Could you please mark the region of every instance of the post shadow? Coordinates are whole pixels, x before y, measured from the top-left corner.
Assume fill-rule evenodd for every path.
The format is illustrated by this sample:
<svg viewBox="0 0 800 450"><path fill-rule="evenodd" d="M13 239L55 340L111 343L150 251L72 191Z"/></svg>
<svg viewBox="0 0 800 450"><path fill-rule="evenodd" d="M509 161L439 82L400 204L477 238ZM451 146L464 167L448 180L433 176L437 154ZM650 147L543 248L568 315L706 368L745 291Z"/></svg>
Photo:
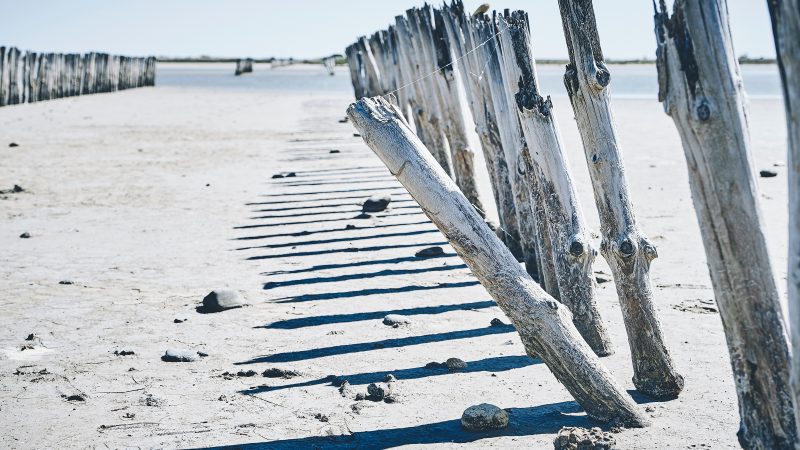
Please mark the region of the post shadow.
<svg viewBox="0 0 800 450"><path fill-rule="evenodd" d="M280 186L292 187L313 186L331 185L352 184L355 182L353 181L341 181L337 180L335 181L331 181L313 182L281 183ZM394 178L384 177L379 180L362 180L359 182L364 183L387 182L392 182L398 186L398 187L402 186L400 183L395 181Z"/></svg>
<svg viewBox="0 0 800 450"><path fill-rule="evenodd" d="M346 206L357 206L360 204L357 202L351 202L347 203L341 203L321 205L301 206L281 208L265 209L260 209L254 210L251 212L281 212L295 210L304 210L313 209L330 208ZM393 198L391 204L393 205L399 203L407 203L412 202L417 203L412 199L405 199L399 200ZM365 197L358 197L363 199Z"/></svg>
<svg viewBox="0 0 800 450"><path fill-rule="evenodd" d="M364 252L386 250L388 249L399 248L435 246L441 246L447 244L447 242L432 242L428 243L397 244L393 245L382 245L366 247L351 247L340 249L329 249L321 250L279 254L254 256L246 258L248 260L254 260L271 259L289 257L299 257L338 253Z"/></svg>
<svg viewBox="0 0 800 450"><path fill-rule="evenodd" d="M360 273L339 275L335 276L300 279L272 282L268 282L263 285L263 289L265 290L289 286L337 282L380 277L387 276L394 276L407 275L463 269L468 267L463 264L453 265L427 267L411 269L388 269L367 273Z"/></svg>
<svg viewBox="0 0 800 450"><path fill-rule="evenodd" d="M438 333L425 335L386 339L380 341L330 346L297 351L282 352L254 358L248 361L233 363L237 365L244 365L264 363L276 363L293 362L346 354L355 353L387 348L394 348L460 339L464 339L506 333L511 333L515 331L514 327L509 325L491 326L479 328Z"/></svg>
<svg viewBox="0 0 800 450"><path fill-rule="evenodd" d="M293 247L308 245L316 245L363 240L387 238L393 237L412 236L439 232L439 229L428 229L426 230L417 230L405 232L389 233L338 238L310 240L308 241L290 242L237 248L236 251L264 248L280 248Z"/></svg>
<svg viewBox="0 0 800 450"><path fill-rule="evenodd" d="M354 195L352 196L326 197L314 199L298 200L294 199L290 200L260 202L254 202L246 203L245 206L260 205L285 204L294 204L309 203L313 202L355 199L364 199L365 195ZM411 196L406 192L402 192L398 193L392 193L393 198L396 196L400 197ZM262 194L259 196L264 196L267 194Z"/></svg>
<svg viewBox="0 0 800 450"><path fill-rule="evenodd" d="M266 224L248 225L234 227L234 229L238 229L259 228L281 226L298 225L320 223L336 222L350 220L365 220L363 219L357 219L351 216L349 217L331 219L321 219L306 221L283 222ZM410 212L390 214L375 216L379 218L386 217L404 216L411 215L425 215L421 210L418 212Z"/></svg>
<svg viewBox="0 0 800 450"><path fill-rule="evenodd" d="M280 233L264 235L248 236L234 238L231 240L251 240L266 239L280 237L297 237L317 234L346 231L342 226L337 228L333 228L311 231L306 230L298 232ZM431 222L427 220L415 222L405 223L381 224L365 226L357 226L356 229L370 229L417 225L430 224Z"/></svg>
<svg viewBox="0 0 800 450"><path fill-rule="evenodd" d="M311 195L317 195L337 193L365 192L374 191L396 191L401 190L401 192L408 192L401 186L391 185L393 186L385 186L369 188L363 188L347 189L326 191L312 192L283 193L271 194L262 194L263 197L279 197L288 196Z"/></svg>
<svg viewBox="0 0 800 450"><path fill-rule="evenodd" d="M277 303L291 303L326 300L357 297L373 295L385 295L410 292L430 290L436 289L465 287L479 285L479 281L464 281L462 282L440 283L434 286L418 286L414 285L389 288L372 288L352 291L312 294L306 294L298 296L281 298L272 300Z"/></svg>
<svg viewBox="0 0 800 450"><path fill-rule="evenodd" d="M249 217L250 220L268 219L313 216L322 215L343 214L347 213L352 214L361 212L363 208L359 208L355 209L342 209L331 211L302 212L291 214L283 214ZM407 205L405 206L391 206L387 211L399 210L402 209L420 209L419 205ZM348 205L351 206L358 206L356 205Z"/></svg>

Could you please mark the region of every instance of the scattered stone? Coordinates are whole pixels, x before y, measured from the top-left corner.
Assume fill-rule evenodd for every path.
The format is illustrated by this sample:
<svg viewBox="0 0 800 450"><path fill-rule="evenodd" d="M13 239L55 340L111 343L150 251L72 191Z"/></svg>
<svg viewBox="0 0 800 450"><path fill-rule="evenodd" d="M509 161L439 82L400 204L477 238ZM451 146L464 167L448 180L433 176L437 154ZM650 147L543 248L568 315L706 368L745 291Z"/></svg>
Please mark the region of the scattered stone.
<svg viewBox="0 0 800 450"><path fill-rule="evenodd" d="M598 284L608 283L606 282L610 282L613 280L609 277L604 275L597 275L596 274L595 279Z"/></svg>
<svg viewBox="0 0 800 450"><path fill-rule="evenodd" d="M337 389L342 397L348 397L352 395L352 388L350 384L347 380L344 380Z"/></svg>
<svg viewBox="0 0 800 450"><path fill-rule="evenodd" d="M130 372L135 371L137 370L133 367L130 367L128 370Z"/></svg>
<svg viewBox="0 0 800 450"><path fill-rule="evenodd" d="M467 363L462 360L458 358L450 358L446 360L445 364L449 371L453 372L462 370L467 368Z"/></svg>
<svg viewBox="0 0 800 450"><path fill-rule="evenodd" d="M173 323L182 323L186 321L187 320L189 320L185 318L183 319L174 318Z"/></svg>
<svg viewBox="0 0 800 450"><path fill-rule="evenodd" d="M153 396L153 394L146 394L145 397L139 399L139 404L144 406L153 407L159 407L164 403L159 399Z"/></svg>
<svg viewBox="0 0 800 450"><path fill-rule="evenodd" d="M609 450L617 448L615 439L610 433L604 432L599 428L596 427L589 429L578 427L562 427L554 441L554 446L555 450Z"/></svg>
<svg viewBox="0 0 800 450"><path fill-rule="evenodd" d="M365 400L366 398L366 394L360 392L356 394L355 399L355 400L360 401Z"/></svg>
<svg viewBox="0 0 800 450"><path fill-rule="evenodd" d="M271 179L280 179L286 177L281 173L276 174L272 175Z"/></svg>
<svg viewBox="0 0 800 450"><path fill-rule="evenodd" d="M85 402L87 398L85 394L81 393L77 394L75 394L67 396L68 395L62 395L63 399L64 398L68 401L74 401Z"/></svg>
<svg viewBox="0 0 800 450"><path fill-rule="evenodd" d="M758 173L760 173L760 177L765 178L777 177L777 172L770 170L762 170Z"/></svg>
<svg viewBox="0 0 800 450"><path fill-rule="evenodd" d="M347 230L356 229L357 227L355 225L351 224L347 224L345 228Z"/></svg>
<svg viewBox="0 0 800 450"><path fill-rule="evenodd" d="M122 350L115 350L113 353L114 355L119 356L125 356L134 355L135 353L134 351Z"/></svg>
<svg viewBox="0 0 800 450"><path fill-rule="evenodd" d="M433 247L428 247L419 251L415 253L415 257L420 258L426 258L439 257L444 255L444 251L442 247L438 246L431 246Z"/></svg>
<svg viewBox="0 0 800 450"><path fill-rule="evenodd" d="M284 369L276 368L270 368L265 370L262 374L264 377L273 378L281 378L288 379L296 377L301 376L300 372L293 370Z"/></svg>
<svg viewBox="0 0 800 450"><path fill-rule="evenodd" d="M20 347L20 351L33 350L35 349L35 345L31 344L25 344Z"/></svg>
<svg viewBox="0 0 800 450"><path fill-rule="evenodd" d="M684 312L688 312L700 314L715 314L719 312L713 299L696 299L694 300L684 300L679 304L673 305L673 309Z"/></svg>
<svg viewBox="0 0 800 450"><path fill-rule="evenodd" d="M402 325L407 325L411 323L411 319L403 315L395 314L387 314L383 320L383 324L389 326L396 328Z"/></svg>
<svg viewBox="0 0 800 450"><path fill-rule="evenodd" d="M333 149L328 152L331 154L336 154L340 153L340 150L337 149Z"/></svg>
<svg viewBox="0 0 800 450"><path fill-rule="evenodd" d="M205 313L215 313L244 306L244 305L238 292L231 289L221 289L210 292L203 300L202 306L198 308L198 312Z"/></svg>
<svg viewBox="0 0 800 450"><path fill-rule="evenodd" d="M169 362L193 362L197 360L198 356L197 352L192 351L187 349L167 349L165 353L162 357L162 361Z"/></svg>
<svg viewBox="0 0 800 450"><path fill-rule="evenodd" d="M397 380L397 378L392 374L387 374L384 378L384 382L390 383L398 381Z"/></svg>
<svg viewBox="0 0 800 450"><path fill-rule="evenodd" d="M430 362L423 366L427 369L436 369L447 368L447 364L446 363L436 362Z"/></svg>
<svg viewBox="0 0 800 450"><path fill-rule="evenodd" d="M123 419L127 419L129 420L135 418L135 413L127 412L122 417Z"/></svg>
<svg viewBox="0 0 800 450"><path fill-rule="evenodd" d="M353 403L351 406L351 410L356 414L360 414L362 409L366 406L362 403Z"/></svg>
<svg viewBox="0 0 800 450"><path fill-rule="evenodd" d="M358 133L353 133L353 136L356 137L360 137L362 136Z"/></svg>
<svg viewBox="0 0 800 450"><path fill-rule="evenodd" d="M354 219L368 219L372 218L372 215L368 214L369 213L362 212L362 213L354 217Z"/></svg>
<svg viewBox="0 0 800 450"><path fill-rule="evenodd" d="M380 386L374 383L368 384L367 391L368 396L367 398L373 401L382 401L388 394L387 390Z"/></svg>
<svg viewBox="0 0 800 450"><path fill-rule="evenodd" d="M339 335L344 334L344 331L342 330L332 330L328 332L327 331L326 335Z"/></svg>
<svg viewBox="0 0 800 450"><path fill-rule="evenodd" d="M249 370L245 371L240 371L236 373L236 376L239 377L252 377L258 374L257 373L257 372L253 370Z"/></svg>
<svg viewBox="0 0 800 450"><path fill-rule="evenodd" d="M509 325L503 322L499 319L497 318L493 318L490 322L490 327L505 327Z"/></svg>
<svg viewBox="0 0 800 450"><path fill-rule="evenodd" d="M645 411L649 413L655 412L655 407L649 405L645 407Z"/></svg>
<svg viewBox="0 0 800 450"><path fill-rule="evenodd" d="M0 190L0 194L8 194L25 192L25 189L20 186L16 184L12 187L14 188L4 190Z"/></svg>
<svg viewBox="0 0 800 450"><path fill-rule="evenodd" d="M19 238L26 239L30 238L31 236L29 232L23 232L23 233L19 235Z"/></svg>
<svg viewBox="0 0 800 450"><path fill-rule="evenodd" d="M370 197L363 203L362 208L363 212L371 213L384 211L388 206L392 199L391 195L387 194L381 195L377 194Z"/></svg>
<svg viewBox="0 0 800 450"><path fill-rule="evenodd" d="M67 280L61 280L63 281L59 281L59 285L73 285L74 283L73 281Z"/></svg>
<svg viewBox="0 0 800 450"><path fill-rule="evenodd" d="M462 415L461 421L462 427L469 431L481 431L504 428L508 426L509 419L507 411L493 405L484 403L472 406L466 409Z"/></svg>
<svg viewBox="0 0 800 450"><path fill-rule="evenodd" d="M12 148L19 147L19 144L15 142L10 142L12 143L9 143L8 147Z"/></svg>
<svg viewBox="0 0 800 450"><path fill-rule="evenodd" d="M218 401L227 401L227 396L223 394L218 397Z"/></svg>
<svg viewBox="0 0 800 450"><path fill-rule="evenodd" d="M197 351L197 355L201 357L208 357L209 355L210 354L201 351Z"/></svg>
<svg viewBox="0 0 800 450"><path fill-rule="evenodd" d="M339 120L338 119L338 123L346 123L350 120L349 119L348 117L345 117L343 118Z"/></svg>
<svg viewBox="0 0 800 450"><path fill-rule="evenodd" d="M321 422L329 422L329 418L328 416L321 413L316 413L313 417Z"/></svg>
<svg viewBox="0 0 800 450"><path fill-rule="evenodd" d="M33 333L31 333L26 337L27 338L24 340L29 341L39 340L39 336Z"/></svg>

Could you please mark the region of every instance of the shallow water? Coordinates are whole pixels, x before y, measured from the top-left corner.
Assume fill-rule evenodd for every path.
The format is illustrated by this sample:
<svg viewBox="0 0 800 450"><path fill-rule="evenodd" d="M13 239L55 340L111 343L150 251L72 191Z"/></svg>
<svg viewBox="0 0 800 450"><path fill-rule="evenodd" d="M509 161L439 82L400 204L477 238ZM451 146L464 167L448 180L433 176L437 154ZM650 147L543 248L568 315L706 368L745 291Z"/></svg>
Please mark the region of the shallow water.
<svg viewBox="0 0 800 450"><path fill-rule="evenodd" d="M347 67L337 67L335 76L329 76L323 66L301 65L270 69L268 64L256 64L253 73L234 77L234 63L184 64L162 63L158 65L157 86L220 89L245 89L342 93L352 93ZM654 64L633 64L631 65L611 65L611 87L614 97L637 98L656 98L658 90L656 69ZM781 95L779 74L776 65L767 64L763 65L741 65L745 88L751 98L776 98ZM564 67L560 65L538 65L537 70L542 93L557 97L566 96L563 80Z"/></svg>

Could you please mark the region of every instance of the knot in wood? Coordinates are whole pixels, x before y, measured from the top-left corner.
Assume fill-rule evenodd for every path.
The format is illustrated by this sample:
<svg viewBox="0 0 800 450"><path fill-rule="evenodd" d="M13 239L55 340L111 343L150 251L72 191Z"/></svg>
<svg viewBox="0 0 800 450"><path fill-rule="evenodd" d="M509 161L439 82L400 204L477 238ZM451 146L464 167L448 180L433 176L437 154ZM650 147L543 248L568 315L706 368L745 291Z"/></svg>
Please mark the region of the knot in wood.
<svg viewBox="0 0 800 450"><path fill-rule="evenodd" d="M709 121L711 114L711 109L707 101L704 99L701 100L696 108L696 113L698 120L703 121Z"/></svg>
<svg viewBox="0 0 800 450"><path fill-rule="evenodd" d="M619 245L618 249L620 254L625 257L629 257L634 255L636 251L636 246L630 238L625 238Z"/></svg>
<svg viewBox="0 0 800 450"><path fill-rule="evenodd" d="M574 236L571 243L569 247L569 254L576 258L583 256L585 252L585 246L582 240L579 236Z"/></svg>
<svg viewBox="0 0 800 450"><path fill-rule="evenodd" d="M598 67L595 73L594 80L595 78L595 87L599 90L601 90L608 86L610 82L610 72L606 68L602 67Z"/></svg>

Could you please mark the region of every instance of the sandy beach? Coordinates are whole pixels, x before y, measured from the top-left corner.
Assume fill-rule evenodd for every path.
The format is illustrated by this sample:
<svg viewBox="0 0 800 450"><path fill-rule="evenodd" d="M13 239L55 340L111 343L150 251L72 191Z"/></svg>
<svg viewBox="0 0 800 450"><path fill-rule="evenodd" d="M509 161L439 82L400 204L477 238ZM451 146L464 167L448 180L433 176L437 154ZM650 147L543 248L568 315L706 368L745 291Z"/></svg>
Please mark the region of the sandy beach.
<svg viewBox="0 0 800 450"><path fill-rule="evenodd" d="M0 194L0 448L140 447L145 448L488 448L550 448L561 426L595 427L540 360L528 358L512 326L490 326L493 319L509 322L428 218L342 118L353 96L346 83L338 79L324 89L257 89L257 79L241 78L254 88L221 89L156 83L157 87L0 108L0 191L22 186L23 192ZM686 385L678 400L654 402L634 391L629 351L613 280L597 285L598 305L612 337L616 353L602 360L652 419L650 428L615 430L618 444L624 449L737 448L738 410L725 339L716 309L688 184L685 161L678 134L653 93L650 97L615 97L613 105L638 221L659 249L651 271L656 303L667 342ZM785 292L787 224L785 123L781 98L752 97L749 122L756 168L775 170L778 177L758 179L769 246L779 288ZM567 97L552 99L586 219L594 231L599 225L581 143ZM465 407L488 402L510 411L510 427L491 433L470 433L458 422ZM200 314L196 309L208 292L226 287L240 292L247 306L214 314ZM396 403L354 399L372 383L381 383L389 373L396 377ZM391 208L368 219L356 219L367 196L390 192ZM192 363L163 362L160 357L171 347L208 354ZM321 66L292 66L275 70L284 81L323 73ZM466 369L454 372L426 365L455 357L467 362ZM394 328L381 322L388 313L406 314L412 323ZM434 245L444 246L444 257L416 259L415 252ZM271 367L298 373L282 379L261 376ZM597 257L599 279L611 280L605 262ZM296 177L273 179L280 172L296 172ZM352 390L340 392L340 381L347 380ZM345 67L335 77L347 78Z"/></svg>

